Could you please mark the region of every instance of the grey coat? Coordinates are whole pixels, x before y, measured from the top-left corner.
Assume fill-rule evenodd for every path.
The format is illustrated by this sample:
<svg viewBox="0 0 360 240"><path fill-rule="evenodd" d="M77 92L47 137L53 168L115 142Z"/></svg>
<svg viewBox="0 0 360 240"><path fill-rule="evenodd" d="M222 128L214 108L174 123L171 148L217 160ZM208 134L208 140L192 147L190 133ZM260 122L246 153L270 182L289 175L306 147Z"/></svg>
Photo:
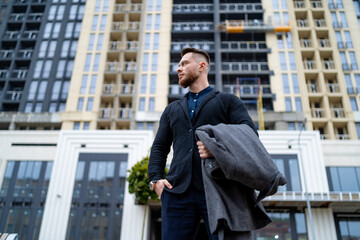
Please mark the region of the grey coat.
<svg viewBox="0 0 360 240"><path fill-rule="evenodd" d="M202 141L215 158L202 159L202 172L208 211L210 229L212 233L218 232L219 236L230 231L232 236L238 232L240 237L231 237L231 239L243 239L241 233L250 231L264 227L271 221L260 202L265 197L276 193L278 186L286 184L286 180L280 172L256 134L247 124L233 125L219 124L215 126L205 125L197 128L196 133L198 139ZM254 190L259 191L258 197Z"/></svg>

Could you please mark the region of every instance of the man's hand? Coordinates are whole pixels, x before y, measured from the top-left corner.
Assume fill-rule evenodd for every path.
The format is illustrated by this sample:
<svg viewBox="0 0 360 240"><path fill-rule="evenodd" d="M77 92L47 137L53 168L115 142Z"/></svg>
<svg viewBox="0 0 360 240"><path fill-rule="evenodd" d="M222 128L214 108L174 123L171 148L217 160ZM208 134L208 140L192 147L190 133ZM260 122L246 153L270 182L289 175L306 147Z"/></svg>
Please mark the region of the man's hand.
<svg viewBox="0 0 360 240"><path fill-rule="evenodd" d="M213 157L212 153L209 151L201 141L197 141L198 150L201 158L203 159L208 158L209 158Z"/></svg>
<svg viewBox="0 0 360 240"><path fill-rule="evenodd" d="M171 184L165 179L161 179L156 182L155 187L154 189L157 194L159 197L160 198L164 188L166 186L170 189L172 189L173 188Z"/></svg>

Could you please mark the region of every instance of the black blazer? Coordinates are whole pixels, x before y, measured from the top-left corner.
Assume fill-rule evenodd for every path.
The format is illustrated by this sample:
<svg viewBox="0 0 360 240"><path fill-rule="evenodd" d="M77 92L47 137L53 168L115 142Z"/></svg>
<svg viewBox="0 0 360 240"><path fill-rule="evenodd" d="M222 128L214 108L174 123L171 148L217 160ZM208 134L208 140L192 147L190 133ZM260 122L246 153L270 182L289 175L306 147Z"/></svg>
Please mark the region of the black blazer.
<svg viewBox="0 0 360 240"><path fill-rule="evenodd" d="M182 193L186 191L192 181L196 188L203 189L201 166L201 159L198 152L195 136L195 130L199 127L207 124L216 125L220 123L229 124L247 124L258 134L253 122L249 115L243 102L233 94L223 93L214 89L207 94L201 102L192 121L190 118L187 101L188 97L188 93L181 99L170 103L165 109L160 119L159 128L151 149L148 171L150 180L157 180L162 178L166 163L167 156L170 150L171 145L173 144L173 157L170 168L166 178L174 187L170 190L165 188L166 191L170 191L176 193Z"/></svg>

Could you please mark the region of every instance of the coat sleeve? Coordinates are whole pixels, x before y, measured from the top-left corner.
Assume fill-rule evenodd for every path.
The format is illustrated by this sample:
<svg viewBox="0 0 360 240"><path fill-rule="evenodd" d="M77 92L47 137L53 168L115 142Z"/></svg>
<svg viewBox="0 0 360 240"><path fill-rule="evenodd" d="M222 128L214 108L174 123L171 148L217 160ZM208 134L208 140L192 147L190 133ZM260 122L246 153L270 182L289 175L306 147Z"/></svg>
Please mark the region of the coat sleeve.
<svg viewBox="0 0 360 240"><path fill-rule="evenodd" d="M157 179L156 180L163 178L164 171L166 163L168 153L170 152L170 148L172 143L172 133L168 119L169 115L169 105L164 111L160 119L159 126L155 139L152 146L150 156L148 168L149 180Z"/></svg>

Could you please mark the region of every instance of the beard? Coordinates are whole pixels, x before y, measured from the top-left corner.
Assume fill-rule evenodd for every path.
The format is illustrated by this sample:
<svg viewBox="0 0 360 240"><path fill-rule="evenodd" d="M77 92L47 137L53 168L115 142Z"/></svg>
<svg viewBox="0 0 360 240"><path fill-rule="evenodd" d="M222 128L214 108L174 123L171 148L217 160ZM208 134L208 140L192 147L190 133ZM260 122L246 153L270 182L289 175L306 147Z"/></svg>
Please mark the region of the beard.
<svg viewBox="0 0 360 240"><path fill-rule="evenodd" d="M199 76L194 74L192 75L185 76L181 79L179 79L178 83L181 87L186 88L193 84L198 78Z"/></svg>

